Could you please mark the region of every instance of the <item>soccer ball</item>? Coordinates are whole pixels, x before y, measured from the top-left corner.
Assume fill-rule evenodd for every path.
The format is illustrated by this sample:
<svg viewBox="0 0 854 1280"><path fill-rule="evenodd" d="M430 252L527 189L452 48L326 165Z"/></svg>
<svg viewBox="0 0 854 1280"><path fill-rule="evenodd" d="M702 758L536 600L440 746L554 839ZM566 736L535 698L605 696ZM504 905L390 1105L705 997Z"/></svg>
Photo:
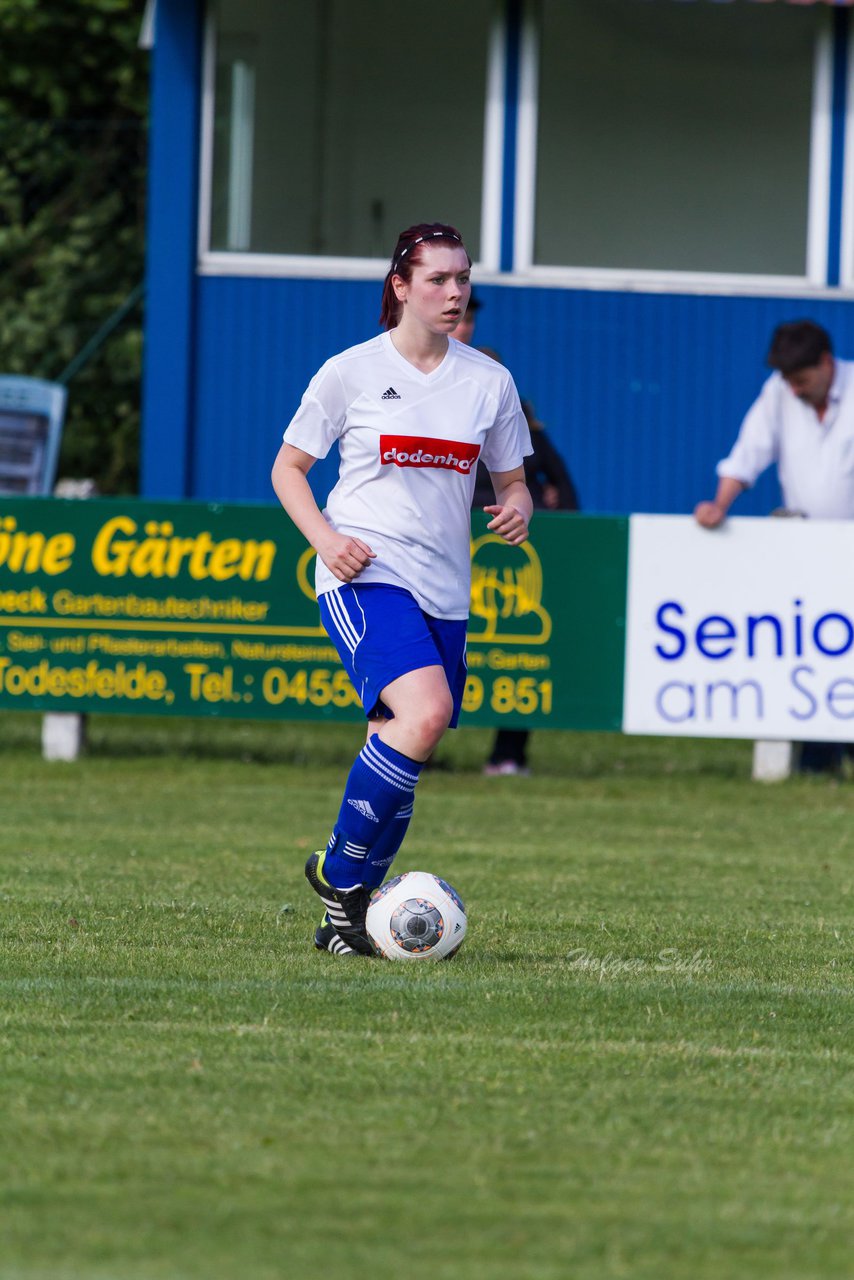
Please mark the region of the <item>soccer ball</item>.
<svg viewBox="0 0 854 1280"><path fill-rule="evenodd" d="M445 881L430 873L414 871L403 873L383 885L373 894L367 911L366 926L370 938L377 952L386 958L394 960L431 960L450 959L458 950L466 935L467 919L463 903L456 891Z"/></svg>

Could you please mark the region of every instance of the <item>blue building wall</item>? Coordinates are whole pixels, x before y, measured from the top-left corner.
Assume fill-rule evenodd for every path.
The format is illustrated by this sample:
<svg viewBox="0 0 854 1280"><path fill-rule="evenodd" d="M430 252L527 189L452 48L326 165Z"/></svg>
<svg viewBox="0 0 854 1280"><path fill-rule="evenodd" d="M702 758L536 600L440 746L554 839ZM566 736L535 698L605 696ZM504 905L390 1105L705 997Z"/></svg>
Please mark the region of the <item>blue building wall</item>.
<svg viewBox="0 0 854 1280"><path fill-rule="evenodd" d="M779 321L809 315L830 328L840 353L854 355L854 306L845 301L633 293L478 285L481 301L476 340L497 349L514 374L521 393L531 399L571 468L586 511L608 513L690 511L699 499L714 494L714 463L728 451L743 415L765 378L764 358L771 330ZM328 356L377 332L379 282L202 277L197 282L195 395L188 497L249 502L270 499L269 470L283 431L313 373ZM739 514L763 514L780 502L775 480L769 475L739 501ZM315 491L321 494L334 480L333 464L314 467Z"/></svg>
<svg viewBox="0 0 854 1280"><path fill-rule="evenodd" d="M328 356L377 332L379 282L202 276L196 273L196 253L203 0L159 0L154 53L142 473L144 496L232 501L271 500L269 470L282 434L311 375ZM762 384L764 356L770 332L779 321L809 315L830 328L840 353L854 356L854 307L844 299L735 297L489 285L477 286L483 303L476 340L497 349L513 372L521 393L532 400L571 467L585 509L594 513L685 512L714 491L714 463L728 451L744 412ZM835 18L834 131L830 245L839 241L848 12L840 9ZM741 514L763 514L779 502L776 483L770 475L738 503ZM519 4L509 0L508 111L515 101L511 72L518 57ZM334 459L313 468L312 481L320 498L334 480ZM512 204L507 205L501 261L508 268L512 228ZM513 190L510 154L504 194ZM835 258L829 265L829 282L839 267Z"/></svg>

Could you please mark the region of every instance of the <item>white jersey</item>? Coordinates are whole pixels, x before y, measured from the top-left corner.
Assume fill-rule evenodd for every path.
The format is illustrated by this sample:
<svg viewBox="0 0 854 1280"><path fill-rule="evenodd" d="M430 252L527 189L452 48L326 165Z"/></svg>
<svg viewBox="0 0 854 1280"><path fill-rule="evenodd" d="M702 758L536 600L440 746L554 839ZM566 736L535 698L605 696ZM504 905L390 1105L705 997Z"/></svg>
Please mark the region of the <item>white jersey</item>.
<svg viewBox="0 0 854 1280"><path fill-rule="evenodd" d="M418 370L398 352L387 332L327 360L312 380L283 440L316 458L323 458L337 439L340 450L340 476L323 513L335 531L360 538L377 555L356 579L357 584L382 583L405 587L430 616L447 619L467 619L470 600L470 515L478 458L494 473L517 469L532 450L528 428L511 375L499 362L451 338L443 362L428 375ZM317 557L316 588L318 596L342 584Z"/></svg>
<svg viewBox="0 0 854 1280"><path fill-rule="evenodd" d="M801 401L777 371L768 378L759 396L744 418L738 438L729 456L718 464L717 475L730 477L750 486L772 462L776 462L786 508L816 519L854 519L854 362L836 359L826 412L820 420L814 407Z"/></svg>

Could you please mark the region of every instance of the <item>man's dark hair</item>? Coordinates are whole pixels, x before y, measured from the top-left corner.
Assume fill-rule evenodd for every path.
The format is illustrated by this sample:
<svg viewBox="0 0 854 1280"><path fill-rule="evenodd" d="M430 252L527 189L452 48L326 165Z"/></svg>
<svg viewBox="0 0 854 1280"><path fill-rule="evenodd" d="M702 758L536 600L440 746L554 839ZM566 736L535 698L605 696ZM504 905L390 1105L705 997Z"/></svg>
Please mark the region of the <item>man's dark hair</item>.
<svg viewBox="0 0 854 1280"><path fill-rule="evenodd" d="M829 334L821 326L809 320L800 320L781 324L774 330L767 358L767 364L785 377L804 369L817 366L825 353L832 354L832 343Z"/></svg>

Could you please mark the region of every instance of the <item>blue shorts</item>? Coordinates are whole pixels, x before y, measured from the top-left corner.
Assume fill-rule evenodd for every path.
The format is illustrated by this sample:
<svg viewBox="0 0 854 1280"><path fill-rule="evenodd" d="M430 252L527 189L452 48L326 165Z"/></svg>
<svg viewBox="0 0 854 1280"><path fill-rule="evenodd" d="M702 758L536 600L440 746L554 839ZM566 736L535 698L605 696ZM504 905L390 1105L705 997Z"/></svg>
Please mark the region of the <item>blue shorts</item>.
<svg viewBox="0 0 854 1280"><path fill-rule="evenodd" d="M449 727L454 728L458 722L466 679L465 645L467 624L465 620L440 620L424 612L407 589L385 584L357 586L343 584L318 597L321 619L359 696L368 718L393 715L381 700L382 691L398 677L424 667L438 665L444 669L453 700L453 713Z"/></svg>

